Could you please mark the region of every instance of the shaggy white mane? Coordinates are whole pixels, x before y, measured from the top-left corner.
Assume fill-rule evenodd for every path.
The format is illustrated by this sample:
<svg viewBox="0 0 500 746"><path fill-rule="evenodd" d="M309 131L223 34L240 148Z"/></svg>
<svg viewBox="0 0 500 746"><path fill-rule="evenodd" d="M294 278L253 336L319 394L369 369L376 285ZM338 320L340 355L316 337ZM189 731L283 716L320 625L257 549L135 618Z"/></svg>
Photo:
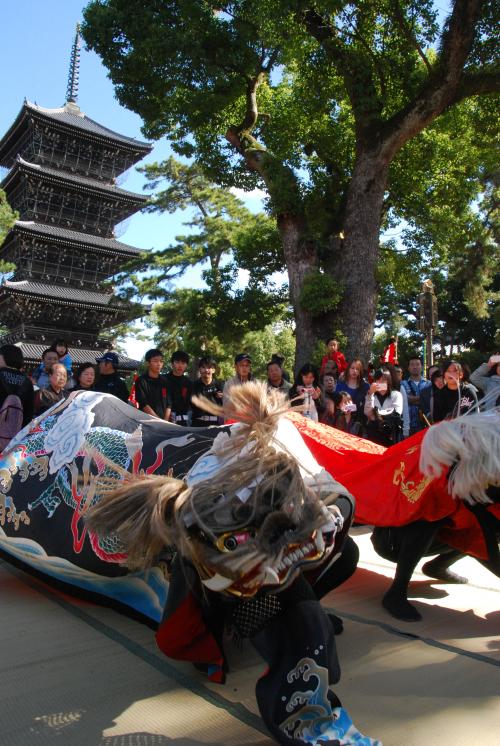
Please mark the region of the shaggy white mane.
<svg viewBox="0 0 500 746"><path fill-rule="evenodd" d="M486 493L487 485L500 485L500 408L495 408L484 413L468 414L450 421L444 421L431 427L427 432L422 442L420 460L420 469L425 476L439 477L443 471L452 467L448 478L449 490L453 497L472 503L491 503Z"/></svg>

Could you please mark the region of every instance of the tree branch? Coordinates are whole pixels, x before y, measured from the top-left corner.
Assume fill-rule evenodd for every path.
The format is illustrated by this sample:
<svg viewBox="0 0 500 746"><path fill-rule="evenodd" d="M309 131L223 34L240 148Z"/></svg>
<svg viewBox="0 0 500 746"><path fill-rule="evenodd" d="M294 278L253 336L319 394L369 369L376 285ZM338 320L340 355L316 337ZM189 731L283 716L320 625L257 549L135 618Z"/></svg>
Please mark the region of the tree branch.
<svg viewBox="0 0 500 746"><path fill-rule="evenodd" d="M464 74L457 89L455 97L452 103L456 103L464 99L475 95L500 93L500 73L494 68L481 71L469 71Z"/></svg>
<svg viewBox="0 0 500 746"><path fill-rule="evenodd" d="M382 150L382 157L388 163L405 143L420 132L447 108L458 100L457 96L464 76L463 69L472 48L478 22L485 0L455 0L453 11L446 23L441 38L441 51L419 93L404 109L396 114L382 127L379 139Z"/></svg>
<svg viewBox="0 0 500 746"><path fill-rule="evenodd" d="M409 43L417 52L427 68L428 72L431 73L431 65L419 44L417 39L410 28L405 18L398 0L393 0L393 7L395 18L403 34Z"/></svg>
<svg viewBox="0 0 500 746"><path fill-rule="evenodd" d="M302 12L300 17L308 32L321 46L330 60L336 67L343 78L348 96L355 115L356 129L359 138L365 138L372 128L373 121L380 118L383 106L372 77L372 69L367 57L361 55L359 51L342 44L338 37L336 29L312 7ZM355 36L366 49L366 44L357 31ZM373 55L370 51L369 57L373 59ZM383 75L380 82L384 85ZM381 71L379 67L379 76Z"/></svg>

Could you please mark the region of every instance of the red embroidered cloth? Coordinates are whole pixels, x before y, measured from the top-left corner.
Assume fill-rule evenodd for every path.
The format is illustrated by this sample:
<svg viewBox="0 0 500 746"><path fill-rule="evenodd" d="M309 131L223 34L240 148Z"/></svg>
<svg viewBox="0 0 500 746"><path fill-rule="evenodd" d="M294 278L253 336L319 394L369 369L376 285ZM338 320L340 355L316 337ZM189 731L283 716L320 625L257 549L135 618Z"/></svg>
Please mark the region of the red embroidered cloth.
<svg viewBox="0 0 500 746"><path fill-rule="evenodd" d="M418 468L421 442L425 434L425 429L389 449L308 419L292 411L289 416L318 462L353 494L356 500L355 522L363 524L381 526L400 526L418 520L434 521L447 517L448 525L439 532L439 539L459 550L482 559L488 559L483 534L475 517L461 500L455 500L448 492L448 486L445 472L438 480L425 477ZM488 509L500 518L500 505L492 505Z"/></svg>

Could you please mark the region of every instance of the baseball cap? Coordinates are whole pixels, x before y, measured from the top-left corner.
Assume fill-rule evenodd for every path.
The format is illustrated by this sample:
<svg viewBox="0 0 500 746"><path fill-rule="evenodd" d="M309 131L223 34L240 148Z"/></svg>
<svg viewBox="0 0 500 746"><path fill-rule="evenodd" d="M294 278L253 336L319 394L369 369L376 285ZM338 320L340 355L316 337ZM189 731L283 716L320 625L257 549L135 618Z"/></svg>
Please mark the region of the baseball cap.
<svg viewBox="0 0 500 746"><path fill-rule="evenodd" d="M117 354L113 352L109 351L105 353L100 357L96 358L96 362L108 362L112 363L115 367L117 367L119 363L119 358Z"/></svg>
<svg viewBox="0 0 500 746"><path fill-rule="evenodd" d="M237 364L243 361L247 361L251 363L251 359L249 355L246 353L240 353L236 355L234 360L235 364Z"/></svg>

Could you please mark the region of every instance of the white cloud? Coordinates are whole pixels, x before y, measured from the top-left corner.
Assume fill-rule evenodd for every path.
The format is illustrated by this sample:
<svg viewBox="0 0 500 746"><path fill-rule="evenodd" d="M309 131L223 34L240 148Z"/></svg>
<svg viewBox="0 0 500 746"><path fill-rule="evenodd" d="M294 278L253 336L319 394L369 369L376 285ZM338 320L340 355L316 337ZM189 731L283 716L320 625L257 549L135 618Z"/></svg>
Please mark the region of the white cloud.
<svg viewBox="0 0 500 746"><path fill-rule="evenodd" d="M248 284L250 276L250 272L246 269L238 268L238 276L237 280L238 288L244 288Z"/></svg>
<svg viewBox="0 0 500 746"><path fill-rule="evenodd" d="M264 205L263 203L267 196L266 192L264 190L256 188L251 191L246 191L240 188L231 187L230 192L235 196L240 199L246 204L247 208L253 211L259 211L263 209Z"/></svg>

